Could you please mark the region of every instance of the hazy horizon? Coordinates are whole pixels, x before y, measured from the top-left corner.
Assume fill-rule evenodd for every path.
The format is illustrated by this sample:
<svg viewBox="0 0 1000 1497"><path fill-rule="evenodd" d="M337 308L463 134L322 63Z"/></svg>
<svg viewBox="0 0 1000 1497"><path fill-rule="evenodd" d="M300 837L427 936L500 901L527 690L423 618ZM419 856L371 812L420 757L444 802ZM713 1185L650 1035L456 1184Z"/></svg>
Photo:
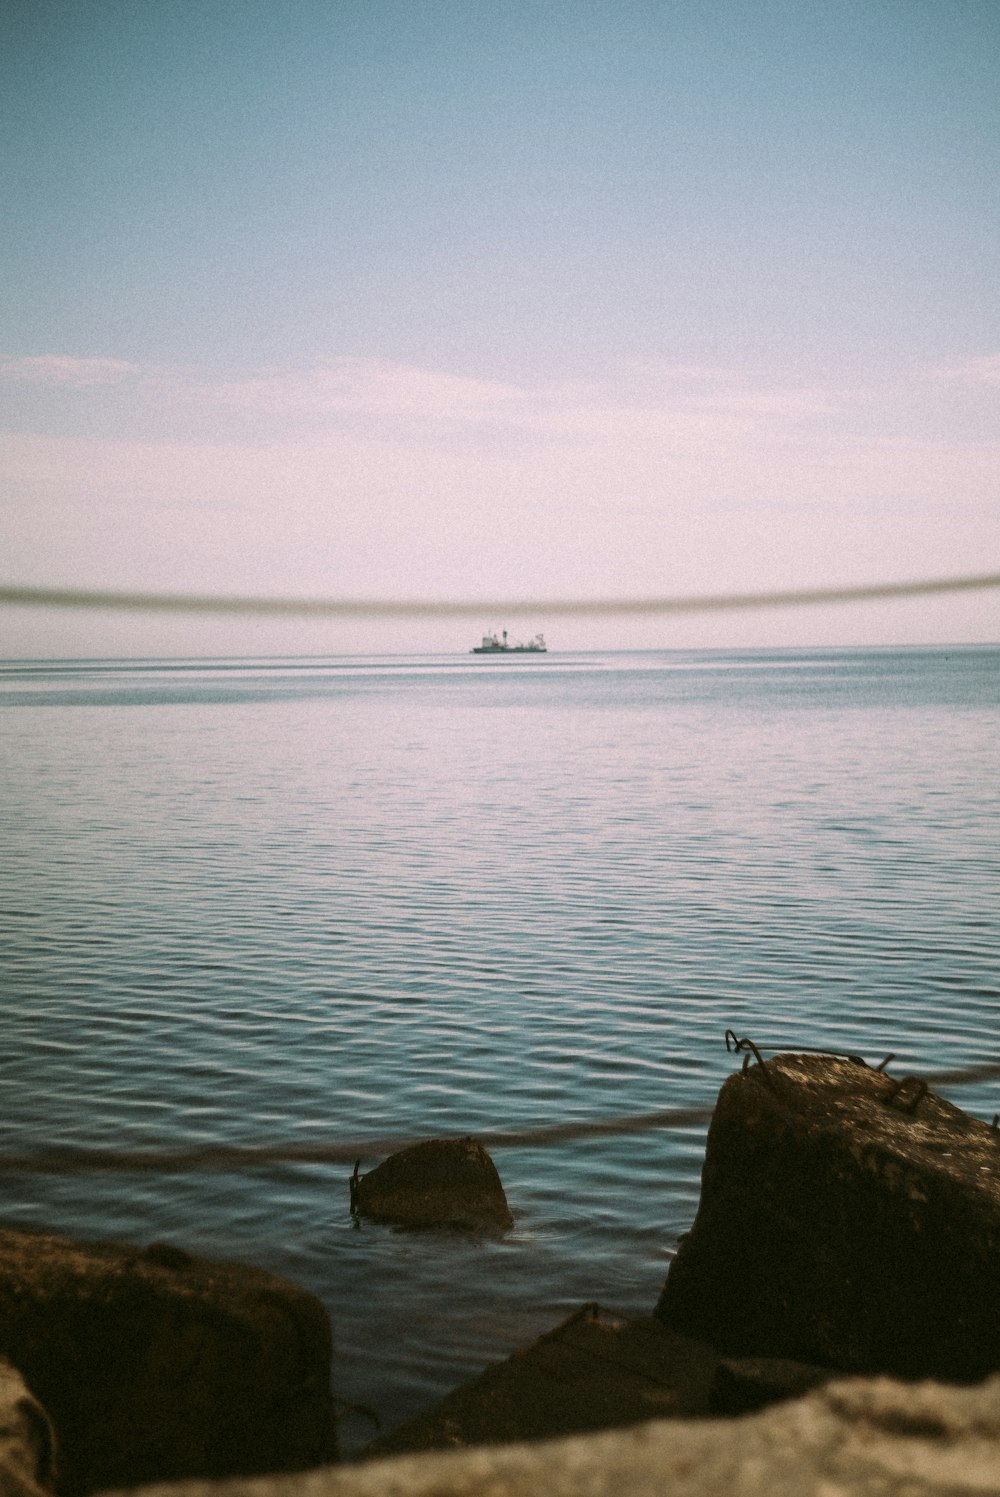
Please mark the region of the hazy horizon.
<svg viewBox="0 0 1000 1497"><path fill-rule="evenodd" d="M479 643L483 631L454 631L439 642L418 646L399 633L399 646L371 642L391 633L381 626L367 622L357 633L369 643L308 648L296 629L290 649L276 647L274 625L264 631L262 649L249 647L255 632L214 624L211 635L215 648L198 648L189 623L178 641L186 648L172 649L168 631L155 637L157 647L143 650L134 641L148 637L147 631L132 631L130 646L122 649L110 630L107 636L114 648L103 652L92 645L103 637L99 628L86 635L92 647L64 649L45 648L43 630L34 637L42 643L38 650L5 650L0 656L2 663L15 667L21 664L56 665L67 663L213 662L222 660L245 661L322 661L332 659L427 659L435 657L473 658L472 646ZM812 652L877 653L964 650L997 651L1000 639L897 639L880 641L808 638L752 643L735 639L683 644L676 639L653 643L593 643L602 631L611 636L615 629L606 623L593 629L591 643L573 643L548 632L546 662L556 662L562 657L631 653L720 655L745 653L806 654ZM512 628L509 632L511 642L527 641L532 635ZM567 635L570 641L588 632L577 629ZM533 657L527 664L535 666L542 657ZM315 624L308 627L319 636L322 632ZM425 626L429 638L432 626ZM482 667L490 670L492 661Z"/></svg>

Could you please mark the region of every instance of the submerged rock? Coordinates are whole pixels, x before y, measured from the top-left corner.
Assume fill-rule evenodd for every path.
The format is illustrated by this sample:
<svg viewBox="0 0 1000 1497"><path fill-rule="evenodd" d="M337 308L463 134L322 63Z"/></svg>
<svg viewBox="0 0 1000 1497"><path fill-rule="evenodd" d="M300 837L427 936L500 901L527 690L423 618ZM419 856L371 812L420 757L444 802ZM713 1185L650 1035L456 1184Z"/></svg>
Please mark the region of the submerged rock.
<svg viewBox="0 0 1000 1497"><path fill-rule="evenodd" d="M304 1469L334 1457L335 1446L330 1387L331 1336L328 1318L319 1301L305 1290L255 1268L196 1259L176 1249L159 1246L148 1252L111 1244L83 1244L44 1234L0 1229L0 1351L10 1358L51 1415L59 1440L60 1492L69 1496L103 1487L192 1476L218 1476Z"/></svg>
<svg viewBox="0 0 1000 1497"><path fill-rule="evenodd" d="M902 1083L855 1060L795 1054L777 1056L730 1077L722 1088L709 1133L698 1216L671 1267L655 1313L665 1324L717 1346L726 1355L783 1358L845 1370L972 1382L1000 1367L1000 1135L910 1078Z"/></svg>
<svg viewBox="0 0 1000 1497"><path fill-rule="evenodd" d="M363 1457L541 1439L644 1422L657 1417L707 1414L717 1354L710 1348L671 1331L653 1319L612 1318L588 1304L532 1344L485 1371L400 1428L372 1442Z"/></svg>
<svg viewBox="0 0 1000 1497"><path fill-rule="evenodd" d="M411 1228L454 1227L466 1230L507 1231L514 1223L497 1170L486 1150L471 1137L459 1139L428 1140L396 1152L364 1177L356 1173L351 1182L351 1207L356 1215Z"/></svg>

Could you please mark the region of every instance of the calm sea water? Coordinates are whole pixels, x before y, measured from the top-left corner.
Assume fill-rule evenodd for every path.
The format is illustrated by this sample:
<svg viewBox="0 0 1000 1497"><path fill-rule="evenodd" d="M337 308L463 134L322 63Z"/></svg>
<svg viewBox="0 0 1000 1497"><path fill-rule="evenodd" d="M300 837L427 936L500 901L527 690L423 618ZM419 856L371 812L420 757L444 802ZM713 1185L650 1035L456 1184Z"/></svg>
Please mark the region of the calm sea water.
<svg viewBox="0 0 1000 1497"><path fill-rule="evenodd" d="M0 667L0 916L0 1137L5 1155L68 1145L128 1148L412 1139L709 1105L734 1063L722 1044L727 1025L764 1043L898 1053L897 1070L996 1062L1000 916L1000 649L610 654L484 661L469 656L282 660L12 662ZM375 1407L389 1428L589 1298L622 1312L648 1313L696 1205L705 1129L686 1127L495 1151L517 1226L500 1242L352 1224L345 1166L291 1164L213 1172L0 1175L2 1221L89 1237L175 1242L199 1253L259 1263L308 1285L325 1301L335 1326L337 1394ZM979 1117L1000 1111L1000 1082L958 1085L947 1093ZM348 1451L373 1433L355 1418L342 1431Z"/></svg>

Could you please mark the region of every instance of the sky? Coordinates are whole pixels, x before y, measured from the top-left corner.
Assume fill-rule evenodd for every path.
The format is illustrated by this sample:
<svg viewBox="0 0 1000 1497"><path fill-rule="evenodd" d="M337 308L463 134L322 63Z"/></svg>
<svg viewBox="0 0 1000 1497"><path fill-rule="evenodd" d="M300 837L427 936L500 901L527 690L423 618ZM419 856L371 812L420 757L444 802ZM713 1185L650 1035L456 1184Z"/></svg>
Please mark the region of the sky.
<svg viewBox="0 0 1000 1497"><path fill-rule="evenodd" d="M377 600L538 600L665 596L861 584L1000 571L1000 7L995 0L545 0L155 0L4 0L0 31L0 585ZM266 654L466 649L494 625L568 649L1000 641L1000 591L902 601L656 618L482 614L482 619L270 621L0 607L0 655Z"/></svg>

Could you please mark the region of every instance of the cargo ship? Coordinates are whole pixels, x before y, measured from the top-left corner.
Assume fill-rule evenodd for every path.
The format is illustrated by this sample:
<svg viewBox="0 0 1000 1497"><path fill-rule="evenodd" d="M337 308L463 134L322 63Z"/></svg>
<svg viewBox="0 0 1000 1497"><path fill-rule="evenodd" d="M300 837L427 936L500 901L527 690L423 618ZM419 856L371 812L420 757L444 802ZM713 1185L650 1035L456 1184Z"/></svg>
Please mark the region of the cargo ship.
<svg viewBox="0 0 1000 1497"><path fill-rule="evenodd" d="M526 643L509 643L506 629L499 634L495 632L483 636L480 645L473 647L470 653L489 655L519 653L547 653L547 648L543 635L539 633Z"/></svg>

